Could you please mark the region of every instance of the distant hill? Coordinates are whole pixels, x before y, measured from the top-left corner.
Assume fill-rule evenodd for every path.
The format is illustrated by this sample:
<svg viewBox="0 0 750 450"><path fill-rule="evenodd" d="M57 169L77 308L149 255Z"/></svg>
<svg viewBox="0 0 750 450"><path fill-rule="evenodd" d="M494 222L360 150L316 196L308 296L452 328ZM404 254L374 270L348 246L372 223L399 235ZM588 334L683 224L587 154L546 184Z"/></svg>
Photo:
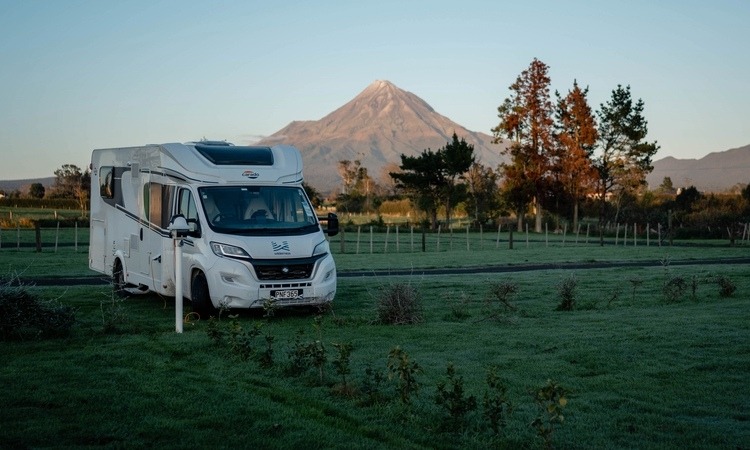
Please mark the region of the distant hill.
<svg viewBox="0 0 750 450"><path fill-rule="evenodd" d="M503 160L500 152L503 146L491 143L492 137L487 134L471 131L435 111L429 104L414 94L403 90L388 81L378 80L371 84L353 99L321 119L314 121L295 121L258 143L263 146L278 143L290 144L300 149L305 166L305 180L317 189L326 193L335 191L342 183L337 170L338 162L342 160L360 160L371 176L377 181L388 163L401 164L400 154L414 156L429 148L435 151L450 142L454 133L474 147L478 162L495 169Z"/></svg>
<svg viewBox="0 0 750 450"><path fill-rule="evenodd" d="M44 178L29 179L13 180L0 180L0 191L10 192L18 190L23 194L27 194L30 186L35 183L41 183L46 189L50 189L55 184L55 177L48 177Z"/></svg>
<svg viewBox="0 0 750 450"><path fill-rule="evenodd" d="M646 178L651 189L657 188L663 181L664 177L670 177L675 187L686 187L695 186L700 192L720 192L727 191L739 183L746 184L750 183L750 144L743 147L711 153L700 159L678 159L671 156L654 162L654 171Z"/></svg>

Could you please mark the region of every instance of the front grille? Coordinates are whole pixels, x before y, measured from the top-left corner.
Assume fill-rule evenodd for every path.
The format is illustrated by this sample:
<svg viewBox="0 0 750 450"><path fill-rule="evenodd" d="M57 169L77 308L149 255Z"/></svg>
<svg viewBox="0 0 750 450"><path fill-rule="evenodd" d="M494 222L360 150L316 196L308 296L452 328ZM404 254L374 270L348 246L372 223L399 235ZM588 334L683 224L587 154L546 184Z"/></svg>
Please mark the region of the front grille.
<svg viewBox="0 0 750 450"><path fill-rule="evenodd" d="M314 262L308 263L283 265L285 264L264 264L254 262L253 265L257 276L259 280L282 280L307 279L311 277L315 264Z"/></svg>

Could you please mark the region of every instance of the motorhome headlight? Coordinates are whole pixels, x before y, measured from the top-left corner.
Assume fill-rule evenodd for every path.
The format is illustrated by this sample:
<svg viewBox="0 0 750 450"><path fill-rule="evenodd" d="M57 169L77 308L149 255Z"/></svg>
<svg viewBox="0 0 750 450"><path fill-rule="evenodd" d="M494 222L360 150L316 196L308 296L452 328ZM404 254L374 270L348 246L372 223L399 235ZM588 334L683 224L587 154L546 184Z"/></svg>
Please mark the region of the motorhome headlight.
<svg viewBox="0 0 750 450"><path fill-rule="evenodd" d="M327 240L323 240L318 244L314 248L312 256L315 256L329 253L330 250L328 241Z"/></svg>
<svg viewBox="0 0 750 450"><path fill-rule="evenodd" d="M250 257L246 251L239 247L227 244L220 243L216 242L211 242L210 244L213 252L218 256L223 257L235 258L242 259L249 259Z"/></svg>

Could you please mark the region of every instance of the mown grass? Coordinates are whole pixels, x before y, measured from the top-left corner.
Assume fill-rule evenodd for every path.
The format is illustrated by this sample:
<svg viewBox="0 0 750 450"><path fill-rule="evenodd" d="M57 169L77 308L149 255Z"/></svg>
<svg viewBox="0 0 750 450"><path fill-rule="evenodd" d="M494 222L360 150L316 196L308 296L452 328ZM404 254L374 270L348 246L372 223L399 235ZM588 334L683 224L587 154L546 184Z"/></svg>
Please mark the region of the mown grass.
<svg viewBox="0 0 750 450"><path fill-rule="evenodd" d="M113 303L107 287L33 288L38 294L77 307L78 324L70 338L37 342L4 342L0 348L0 379L4 388L0 413L0 447L108 447L379 448L539 448L543 444L529 425L537 414L530 392L552 378L571 391L563 425L555 430L552 442L560 448L743 448L750 440L750 395L746 381L750 372L750 273L745 265L669 266L663 267L577 270L577 309L569 312L556 311L558 284L572 272L553 270L496 275L342 278L334 309L324 314L321 330L315 331L313 313L279 313L271 318L243 312L236 320L247 330L256 322L263 322L262 333L274 335L274 367L264 368L252 358L246 361L210 340L206 321L189 322L183 335L175 334L172 300L147 295ZM515 409L504 432L493 437L478 410L470 413L464 431L450 431L441 426L444 414L435 403L435 388L450 361L464 378L467 393L482 398L488 366L497 366ZM383 404L368 405L362 400L368 366L385 373L388 352L397 345L424 369L417 377L422 387L410 408L401 406L393 379L382 383ZM417 326L374 325L376 294L395 282L411 283L422 293L425 320ZM302 340L320 339L330 353L322 385L314 369L293 377L287 373L289 351L302 331ZM352 342L350 383L360 392L352 398L333 393L339 378L330 363L334 356L333 343ZM491 282L517 283L520 292L510 301L516 310L489 310L485 302ZM680 299L667 301L661 291L665 280L675 276L698 281L695 297L689 289ZM714 278L717 273L729 277L739 287L732 297L720 298ZM256 351L265 345L259 336Z"/></svg>

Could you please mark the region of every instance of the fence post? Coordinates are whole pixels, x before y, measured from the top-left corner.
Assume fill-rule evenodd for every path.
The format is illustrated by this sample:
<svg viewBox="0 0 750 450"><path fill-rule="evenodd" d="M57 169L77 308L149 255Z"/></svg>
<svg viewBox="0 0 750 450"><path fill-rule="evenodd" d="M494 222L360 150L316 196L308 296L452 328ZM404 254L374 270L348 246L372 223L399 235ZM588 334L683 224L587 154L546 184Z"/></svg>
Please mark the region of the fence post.
<svg viewBox="0 0 750 450"><path fill-rule="evenodd" d="M548 224L549 223L545 222L545 247L548 247Z"/></svg>
<svg viewBox="0 0 750 450"><path fill-rule="evenodd" d="M466 232L466 241L467 251L470 251L469 234L469 226L467 223Z"/></svg>
<svg viewBox="0 0 750 450"><path fill-rule="evenodd" d="M659 247L661 247L661 223L658 223L657 226L658 235L658 239Z"/></svg>
<svg viewBox="0 0 750 450"><path fill-rule="evenodd" d="M356 250L356 254L359 254L360 250L360 244L361 230L361 226L358 226L357 229L357 237Z"/></svg>
<svg viewBox="0 0 750 450"><path fill-rule="evenodd" d="M79 251L78 250L78 227L77 220L73 223L75 223L75 233L74 244L75 252Z"/></svg>
<svg viewBox="0 0 750 450"><path fill-rule="evenodd" d="M590 243L589 242L589 236L590 224L587 223L586 236L586 244Z"/></svg>
<svg viewBox="0 0 750 450"><path fill-rule="evenodd" d="M513 248L513 226L511 223L508 228L509 228L509 249L512 250Z"/></svg>
<svg viewBox="0 0 750 450"><path fill-rule="evenodd" d="M496 242L496 249L499 248L500 237L501 227L501 222L500 224L499 222L498 227Z"/></svg>
<svg viewBox="0 0 750 450"><path fill-rule="evenodd" d="M422 241L421 239L422 247L422 252L426 252L426 222L425 224L423 221L421 230L422 232Z"/></svg>
<svg viewBox="0 0 750 450"><path fill-rule="evenodd" d="M567 222L564 223L563 238L562 244L563 248L565 246L567 231Z"/></svg>
<svg viewBox="0 0 750 450"><path fill-rule="evenodd" d="M17 250L21 251L20 250L20 226L21 225L17 224Z"/></svg>
<svg viewBox="0 0 750 450"><path fill-rule="evenodd" d="M55 244L54 251L56 254L58 249L59 231L59 224L60 226L59 220L56 225Z"/></svg>
<svg viewBox="0 0 750 450"><path fill-rule="evenodd" d="M483 226L484 225L480 224L480 250L483 250Z"/></svg>
<svg viewBox="0 0 750 450"><path fill-rule="evenodd" d="M345 227L341 227L340 230L340 254L344 254L346 250L345 247Z"/></svg>
<svg viewBox="0 0 750 450"><path fill-rule="evenodd" d="M637 245L637 223L634 223L633 230L633 246L636 247Z"/></svg>
<svg viewBox="0 0 750 450"><path fill-rule="evenodd" d="M369 227L370 237L370 254L374 253L373 252L373 227L371 226Z"/></svg>
<svg viewBox="0 0 750 450"><path fill-rule="evenodd" d="M441 225L438 225L437 242L437 250L439 253L440 249L440 243L441 229Z"/></svg>
<svg viewBox="0 0 750 450"><path fill-rule="evenodd" d="M529 246L529 227L527 222L525 227L526 235L526 247L528 250Z"/></svg>
<svg viewBox="0 0 750 450"><path fill-rule="evenodd" d="M400 252L399 239L399 225L396 225L396 235L395 239L396 247L396 252L398 253Z"/></svg>
<svg viewBox="0 0 750 450"><path fill-rule="evenodd" d="M651 224L647 223L646 228L646 243L647 247L650 246L650 225Z"/></svg>
<svg viewBox="0 0 750 450"><path fill-rule="evenodd" d="M626 222L625 227L624 234L623 245L624 246L628 245L627 244L627 239L628 225Z"/></svg>
<svg viewBox="0 0 750 450"><path fill-rule="evenodd" d="M40 224L37 220L35 223L35 236L36 252L41 252L41 229Z"/></svg>
<svg viewBox="0 0 750 450"><path fill-rule="evenodd" d="M581 224L579 223L577 227L576 236L575 244L577 245L578 244L580 232Z"/></svg>
<svg viewBox="0 0 750 450"><path fill-rule="evenodd" d="M387 226L386 230L386 234L384 246L384 253L388 254L388 243L390 230L390 226Z"/></svg>
<svg viewBox="0 0 750 450"><path fill-rule="evenodd" d="M619 236L619 231L620 227L618 222L616 229L616 235L615 246L619 245L618 244Z"/></svg>

